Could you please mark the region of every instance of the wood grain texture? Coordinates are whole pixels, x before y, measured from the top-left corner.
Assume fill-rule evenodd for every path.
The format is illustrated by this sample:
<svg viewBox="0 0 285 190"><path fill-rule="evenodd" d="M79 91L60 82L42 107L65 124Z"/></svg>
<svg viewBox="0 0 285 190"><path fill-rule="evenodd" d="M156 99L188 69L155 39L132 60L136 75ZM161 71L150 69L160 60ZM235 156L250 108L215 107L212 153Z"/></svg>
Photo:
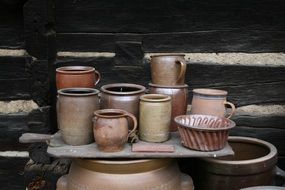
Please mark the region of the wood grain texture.
<svg viewBox="0 0 285 190"><path fill-rule="evenodd" d="M26 162L30 159L26 158L8 157L0 157L0 178L1 190L21 190L25 189L24 180L24 169Z"/></svg>
<svg viewBox="0 0 285 190"><path fill-rule="evenodd" d="M8 150L22 150L27 148L27 145L23 144L20 144L18 140L22 133L30 132L37 133L49 133L50 131L49 120L49 107L42 107L40 108L32 111L28 113L20 112L21 113L9 114L0 114L0 130L1 128L0 141L1 145L0 149L1 151Z"/></svg>

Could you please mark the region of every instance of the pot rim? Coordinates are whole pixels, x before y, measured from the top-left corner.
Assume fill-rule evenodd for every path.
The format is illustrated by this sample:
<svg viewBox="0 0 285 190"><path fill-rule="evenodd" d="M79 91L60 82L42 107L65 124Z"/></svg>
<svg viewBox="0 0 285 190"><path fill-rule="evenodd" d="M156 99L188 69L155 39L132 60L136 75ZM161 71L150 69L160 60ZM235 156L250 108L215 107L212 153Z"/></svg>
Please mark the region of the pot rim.
<svg viewBox="0 0 285 190"><path fill-rule="evenodd" d="M58 73L66 74L70 74L74 75L81 74L91 73L95 71L95 68L90 66L81 66L77 65L79 66L65 66L57 68L56 71Z"/></svg>
<svg viewBox="0 0 285 190"><path fill-rule="evenodd" d="M229 93L227 91L218 89L206 88L195 88L197 89L193 89L193 95L196 94L202 95L215 96L225 96Z"/></svg>
<svg viewBox="0 0 285 190"><path fill-rule="evenodd" d="M186 88L190 87L186 84L180 85L171 85L173 86L169 85L160 85L156 84L151 83L147 84L151 87L164 88L174 88L175 89Z"/></svg>
<svg viewBox="0 0 285 190"><path fill-rule="evenodd" d="M105 93L109 94L120 95L131 95L138 94L142 93L146 91L146 88L144 86L136 84L128 83L115 83L111 84L103 85L100 90ZM126 92L120 92L108 90L108 88L114 88L116 87L118 88L123 87L136 88L137 90Z"/></svg>
<svg viewBox="0 0 285 190"><path fill-rule="evenodd" d="M171 97L167 95L161 94L146 94L141 96L140 95L140 100L150 102L163 102L171 100ZM155 97L156 98L151 98L151 97Z"/></svg>
<svg viewBox="0 0 285 190"><path fill-rule="evenodd" d="M233 121L227 118L215 116L205 115L193 114L189 114L191 115L180 115L175 117L174 120L180 127L183 127L192 130L199 131L212 132L219 131L228 130L235 127L236 125L237 124ZM207 116L210 120L212 118L222 120L227 122L228 124L227 126L219 128L212 128L205 126L206 127L202 127L203 125L196 126L186 125L180 122L179 119L185 117L192 117L190 116L195 116L199 117L199 116L203 118L203 117Z"/></svg>
<svg viewBox="0 0 285 190"><path fill-rule="evenodd" d="M99 109L101 110L97 110L93 112L94 115L101 118L116 118L124 116L126 116L126 115L128 112L124 110L120 109ZM116 113L116 115L105 115L102 113Z"/></svg>
<svg viewBox="0 0 285 190"><path fill-rule="evenodd" d="M179 57L183 56L184 58L185 54L179 53L158 53L160 54L156 54L150 55L150 58L159 57L166 57L167 56L172 57L181 56Z"/></svg>
<svg viewBox="0 0 285 190"><path fill-rule="evenodd" d="M100 92L99 90L92 88L62 88L64 89L60 89L57 91L58 95L71 96L77 97L86 96L98 95ZM88 93L77 94L79 93L69 93L65 91L72 91L74 92L83 91Z"/></svg>
<svg viewBox="0 0 285 190"><path fill-rule="evenodd" d="M229 136L228 139L229 142L242 142L254 144L259 145L261 145L266 148L269 149L269 153L266 155L258 158L245 160L239 160L241 161L233 160L222 160L214 158L201 158L201 159L206 161L212 163L227 165L243 165L254 164L266 161L272 159L277 156L277 151L276 147L272 144L268 142L255 138L250 137L234 136Z"/></svg>

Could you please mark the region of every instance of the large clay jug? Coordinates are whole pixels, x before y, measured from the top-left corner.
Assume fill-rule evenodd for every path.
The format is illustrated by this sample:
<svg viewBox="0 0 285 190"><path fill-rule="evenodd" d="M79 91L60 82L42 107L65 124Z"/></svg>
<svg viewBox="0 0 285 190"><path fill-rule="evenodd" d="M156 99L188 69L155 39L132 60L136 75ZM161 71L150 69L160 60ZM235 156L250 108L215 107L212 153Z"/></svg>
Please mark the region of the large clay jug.
<svg viewBox="0 0 285 190"><path fill-rule="evenodd" d="M167 86L183 85L185 80L186 64L183 54L162 54L160 55L155 55L151 56L151 62L150 60L151 69L151 73L152 83L160 85L169 85Z"/></svg>
<svg viewBox="0 0 285 190"><path fill-rule="evenodd" d="M227 116L225 117L229 118L232 117L235 112L235 105L230 102L226 101L227 91L215 89L205 89L199 88L201 89L193 89L193 95L191 109L191 114L211 115L215 116L224 117L226 113L226 107L224 106L229 105L231 108L231 113Z"/></svg>

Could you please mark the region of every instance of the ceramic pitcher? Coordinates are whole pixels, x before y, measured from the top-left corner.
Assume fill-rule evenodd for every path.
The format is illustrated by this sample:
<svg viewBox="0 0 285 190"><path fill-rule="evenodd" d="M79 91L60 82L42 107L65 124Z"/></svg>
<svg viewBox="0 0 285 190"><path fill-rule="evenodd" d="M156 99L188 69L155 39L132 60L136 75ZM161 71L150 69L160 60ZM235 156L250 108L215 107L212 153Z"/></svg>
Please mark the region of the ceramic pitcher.
<svg viewBox="0 0 285 190"><path fill-rule="evenodd" d="M169 139L169 135L171 120L171 97L166 95L160 94L145 94L147 95L142 95L140 98L140 117L139 124L140 122L139 132L139 136L141 140L149 142L163 142Z"/></svg>
<svg viewBox="0 0 285 190"><path fill-rule="evenodd" d="M232 117L235 112L235 105L230 102L226 101L227 91L215 89L205 89L199 88L201 89L193 89L193 94L191 110L191 114L214 115L212 116L215 116L224 117L226 113L226 107L224 106L228 105L231 107L231 111L229 115L225 117L229 118Z"/></svg>
<svg viewBox="0 0 285 190"><path fill-rule="evenodd" d="M100 81L101 77L100 72L96 71L94 67L84 66L64 66L66 67L61 67L56 69L56 83L57 89L70 88L80 87L87 88L94 88L96 84Z"/></svg>
<svg viewBox="0 0 285 190"><path fill-rule="evenodd" d="M99 91L95 89L89 88L65 88L67 89L62 89L58 91L57 114L58 123L61 133L63 139L67 144L74 145L81 145L88 144L94 141L93 132L92 119L94 111L99 109L99 99L98 97Z"/></svg>
<svg viewBox="0 0 285 190"><path fill-rule="evenodd" d="M160 85L182 85L184 84L186 68L186 65L183 54L163 54L159 55L155 55L151 56L151 60L150 63L151 67L151 71L152 83Z"/></svg>
<svg viewBox="0 0 285 190"><path fill-rule="evenodd" d="M93 126L95 140L99 150L105 152L114 152L121 151L124 147L125 143L127 142L128 138L131 134L135 133L137 126L137 120L134 115L123 110L117 109L104 109L100 110L94 111ZM128 121L127 119L128 117L132 119L133 123L132 129L129 133Z"/></svg>

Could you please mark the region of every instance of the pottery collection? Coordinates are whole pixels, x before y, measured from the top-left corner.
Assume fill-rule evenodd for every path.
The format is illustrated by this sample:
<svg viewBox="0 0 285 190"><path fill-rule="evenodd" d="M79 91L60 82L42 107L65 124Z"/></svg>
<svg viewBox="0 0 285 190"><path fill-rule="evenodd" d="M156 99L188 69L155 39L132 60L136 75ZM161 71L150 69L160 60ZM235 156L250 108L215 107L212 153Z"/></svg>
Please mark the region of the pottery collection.
<svg viewBox="0 0 285 190"><path fill-rule="evenodd" d="M105 152L115 152L123 150L124 146L124 145L127 141L129 136L136 131L137 125L137 120L135 116L123 110L117 109L102 109L94 112L93 125L95 141L99 150ZM131 118L134 124L131 131L129 132L129 128L127 118Z"/></svg>
<svg viewBox="0 0 285 190"><path fill-rule="evenodd" d="M145 94L147 95L142 95L140 98L140 117L139 115L140 121L139 136L141 140L149 142L163 142L169 139L169 132L171 121L171 97L166 95L158 94Z"/></svg>

